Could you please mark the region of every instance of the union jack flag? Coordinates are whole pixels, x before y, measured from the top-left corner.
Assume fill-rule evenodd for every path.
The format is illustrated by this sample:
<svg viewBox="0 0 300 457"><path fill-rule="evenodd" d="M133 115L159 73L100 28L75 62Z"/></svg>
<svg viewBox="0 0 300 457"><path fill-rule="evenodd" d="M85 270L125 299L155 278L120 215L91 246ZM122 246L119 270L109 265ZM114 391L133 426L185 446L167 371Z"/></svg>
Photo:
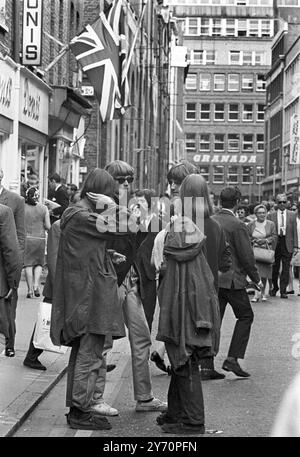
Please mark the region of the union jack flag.
<svg viewBox="0 0 300 457"><path fill-rule="evenodd" d="M81 34L73 38L70 44L70 48L81 65L83 70L87 75L94 88L100 107L100 114L103 122L113 119L117 114L115 110L123 111L123 99L120 88L121 73L120 52L120 42L121 42L117 28L117 18L120 22L121 6L121 1L117 0L110 11L108 19L102 11L97 19L92 25L87 25Z"/></svg>

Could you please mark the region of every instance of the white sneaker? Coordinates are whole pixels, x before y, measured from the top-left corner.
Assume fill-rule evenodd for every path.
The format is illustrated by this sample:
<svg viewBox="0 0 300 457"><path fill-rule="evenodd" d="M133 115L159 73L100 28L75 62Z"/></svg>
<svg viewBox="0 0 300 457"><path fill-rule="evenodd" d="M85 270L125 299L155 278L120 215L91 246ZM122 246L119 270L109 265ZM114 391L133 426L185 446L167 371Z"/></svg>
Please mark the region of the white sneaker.
<svg viewBox="0 0 300 457"><path fill-rule="evenodd" d="M143 402L137 401L135 410L138 412L158 411L162 412L167 411L167 403L161 401L157 398L153 398L151 401L147 402Z"/></svg>
<svg viewBox="0 0 300 457"><path fill-rule="evenodd" d="M103 400L100 402L95 404L90 407L90 410L95 413L104 416L116 416L119 414L118 410L114 408L109 405Z"/></svg>

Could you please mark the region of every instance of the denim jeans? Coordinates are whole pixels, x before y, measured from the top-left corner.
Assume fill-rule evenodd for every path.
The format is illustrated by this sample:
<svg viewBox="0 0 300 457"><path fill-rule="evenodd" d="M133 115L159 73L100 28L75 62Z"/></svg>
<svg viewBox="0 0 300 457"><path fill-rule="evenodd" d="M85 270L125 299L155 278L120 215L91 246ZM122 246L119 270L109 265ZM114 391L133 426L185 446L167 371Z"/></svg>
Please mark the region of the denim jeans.
<svg viewBox="0 0 300 457"><path fill-rule="evenodd" d="M128 333L131 350L132 366L133 379L134 397L135 400L144 401L149 400L153 397L150 372L149 362L151 342L151 337L140 295L138 289L138 278L132 267L128 273L119 289L120 300L122 304L125 323L128 329Z"/></svg>
<svg viewBox="0 0 300 457"><path fill-rule="evenodd" d="M66 406L69 407L76 407L83 411L88 411L92 403L98 377L99 371L103 363L103 359L102 354L104 346L105 336L103 335L91 334L87 333L76 339L73 343L68 366L67 379Z"/></svg>
<svg viewBox="0 0 300 457"><path fill-rule="evenodd" d="M98 371L98 375L97 379L94 393L92 401L94 404L99 402L103 397L105 387L106 379L107 368L106 359L107 353L112 349L113 345L113 340L111 336L106 334L105 339L104 346L102 354L102 363Z"/></svg>

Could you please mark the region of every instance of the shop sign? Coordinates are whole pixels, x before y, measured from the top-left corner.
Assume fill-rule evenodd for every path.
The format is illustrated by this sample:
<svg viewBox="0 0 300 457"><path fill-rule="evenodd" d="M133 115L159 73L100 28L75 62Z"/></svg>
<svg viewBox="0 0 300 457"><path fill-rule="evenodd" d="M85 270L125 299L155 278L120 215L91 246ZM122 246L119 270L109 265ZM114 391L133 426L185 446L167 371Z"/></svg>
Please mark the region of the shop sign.
<svg viewBox="0 0 300 457"><path fill-rule="evenodd" d="M256 155L246 156L248 155L230 154L215 154L211 155L207 154L197 154L193 156L193 161L196 163L221 163L219 164L228 163L234 163L238 164L251 163L256 163Z"/></svg>
<svg viewBox="0 0 300 457"><path fill-rule="evenodd" d="M13 99L14 89L15 73L13 69L3 61L0 61L0 114L5 116L11 119L13 119L15 115Z"/></svg>
<svg viewBox="0 0 300 457"><path fill-rule="evenodd" d="M23 65L41 65L42 34L42 0L23 0L23 37L22 60Z"/></svg>
<svg viewBox="0 0 300 457"><path fill-rule="evenodd" d="M82 86L81 89L81 93L83 96L90 97L94 96L94 87L92 86Z"/></svg>
<svg viewBox="0 0 300 457"><path fill-rule="evenodd" d="M42 133L48 134L48 123L49 103L48 92L41 89L36 82L21 74L20 101L20 110L19 121L28 126L40 131Z"/></svg>
<svg viewBox="0 0 300 457"><path fill-rule="evenodd" d="M300 129L300 118L298 114L294 113L291 117L290 136L290 164L294 165L299 164L300 164L300 147L299 143Z"/></svg>

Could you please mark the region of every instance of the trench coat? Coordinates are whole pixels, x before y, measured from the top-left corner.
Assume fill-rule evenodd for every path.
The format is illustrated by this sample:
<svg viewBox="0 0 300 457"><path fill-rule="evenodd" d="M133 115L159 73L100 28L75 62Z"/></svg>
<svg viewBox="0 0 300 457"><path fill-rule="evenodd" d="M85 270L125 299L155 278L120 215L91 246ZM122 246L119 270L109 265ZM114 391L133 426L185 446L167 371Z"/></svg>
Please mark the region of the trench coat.
<svg viewBox="0 0 300 457"><path fill-rule="evenodd" d="M106 233L99 229L98 221L101 215L93 212L88 202L83 199L75 205L66 209L61 219L60 227L61 231L54 284L50 334L53 344L71 345L74 339L88 333L105 335L109 334L114 338L125 337L125 330L122 310L118 297L117 276L110 256L107 250L111 238L122 234L117 234L112 223L111 232L108 226Z"/></svg>

